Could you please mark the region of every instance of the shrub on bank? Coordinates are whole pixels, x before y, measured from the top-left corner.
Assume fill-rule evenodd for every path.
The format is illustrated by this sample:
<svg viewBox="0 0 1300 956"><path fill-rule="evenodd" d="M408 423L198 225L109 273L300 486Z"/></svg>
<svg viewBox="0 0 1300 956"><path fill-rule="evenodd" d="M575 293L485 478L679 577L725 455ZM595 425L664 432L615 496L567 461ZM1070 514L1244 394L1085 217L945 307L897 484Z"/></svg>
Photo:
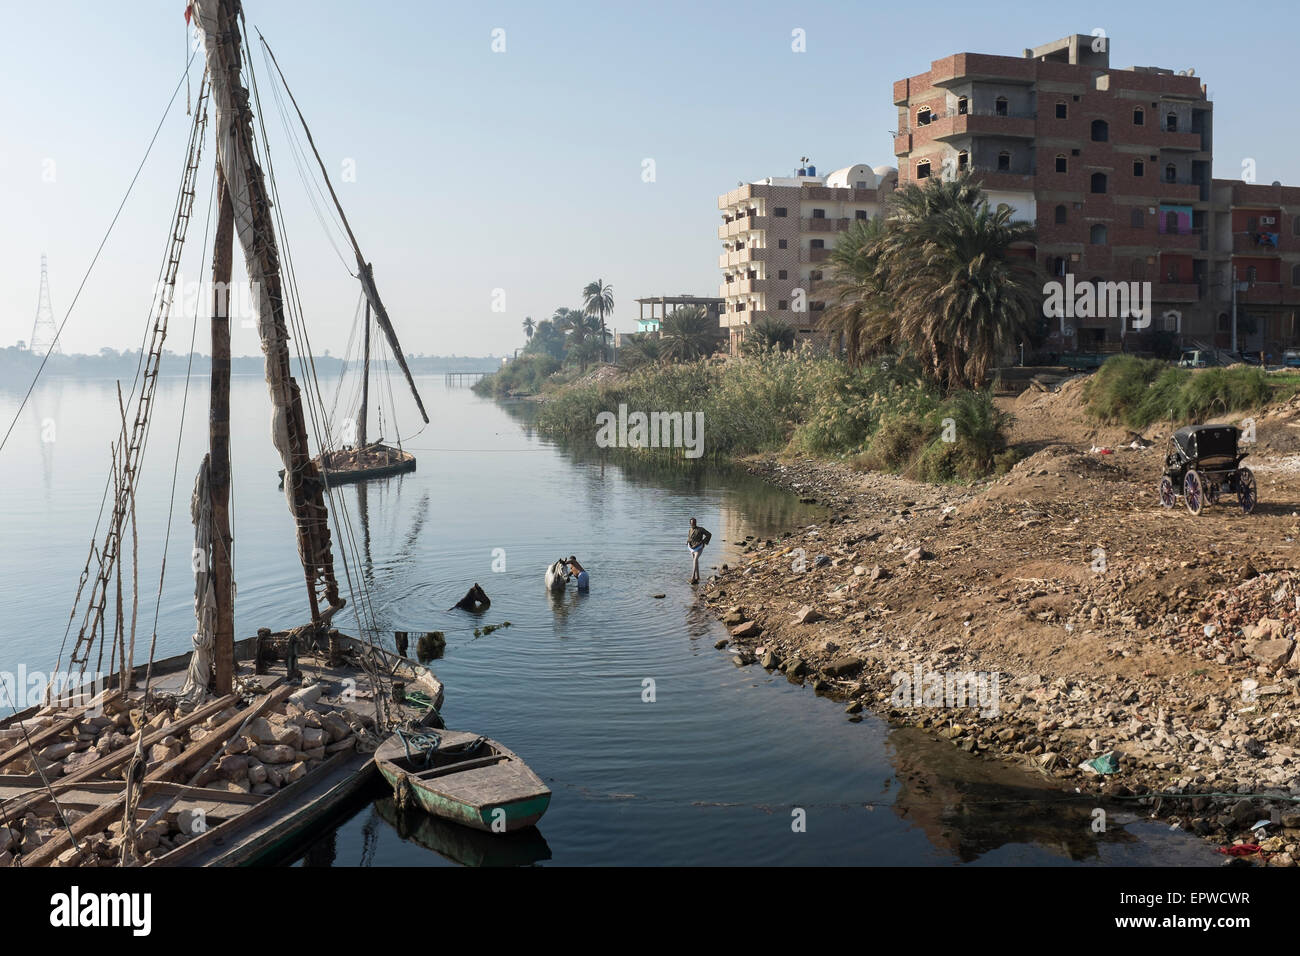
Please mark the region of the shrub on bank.
<svg viewBox="0 0 1300 956"><path fill-rule="evenodd" d="M496 372L479 379L472 387L477 394L495 398L504 398L512 395L535 394L541 391L543 384L561 368L560 362L549 355L539 354L518 356Z"/></svg>
<svg viewBox="0 0 1300 956"><path fill-rule="evenodd" d="M1296 375L1269 373L1257 367L1241 365L1195 371L1171 366L1158 360L1116 355L1107 360L1086 384L1084 393L1087 410L1093 417L1106 422L1123 424L1141 430L1157 421L1170 421L1177 424L1196 423L1218 415L1259 408L1273 401L1287 398L1296 393L1300 378Z"/></svg>
<svg viewBox="0 0 1300 956"><path fill-rule="evenodd" d="M640 369L618 381L562 389L540 407L537 428L550 435L585 442L595 441L597 416L625 405L628 411L704 413L704 456L715 458L785 451L824 457L852 457L860 467L907 473L931 481L969 480L1009 466L1005 437L1006 417L994 407L990 393L959 391L946 396L924 382L912 364L891 360L853 370L833 359L771 351L722 366L702 362Z"/></svg>

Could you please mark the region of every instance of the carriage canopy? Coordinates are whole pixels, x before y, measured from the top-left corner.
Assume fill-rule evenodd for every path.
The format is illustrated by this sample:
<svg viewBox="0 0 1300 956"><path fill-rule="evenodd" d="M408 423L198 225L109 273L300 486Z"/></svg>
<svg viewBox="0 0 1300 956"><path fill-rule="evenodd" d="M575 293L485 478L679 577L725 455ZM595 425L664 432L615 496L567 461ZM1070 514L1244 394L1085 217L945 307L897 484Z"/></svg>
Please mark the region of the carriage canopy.
<svg viewBox="0 0 1300 956"><path fill-rule="evenodd" d="M1236 458L1240 431L1237 427L1227 425L1216 425L1212 426L1188 426L1177 430L1172 438L1182 453L1188 458L1195 459L1226 457Z"/></svg>

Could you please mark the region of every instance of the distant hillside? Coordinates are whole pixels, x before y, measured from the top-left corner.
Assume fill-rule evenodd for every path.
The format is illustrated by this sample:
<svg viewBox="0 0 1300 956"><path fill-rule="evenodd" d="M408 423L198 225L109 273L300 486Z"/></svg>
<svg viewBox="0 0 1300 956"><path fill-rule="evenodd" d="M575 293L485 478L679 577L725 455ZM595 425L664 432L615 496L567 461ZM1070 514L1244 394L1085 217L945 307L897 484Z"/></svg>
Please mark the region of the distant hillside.
<svg viewBox="0 0 1300 956"><path fill-rule="evenodd" d="M105 349L98 354L51 355L41 377L133 379L140 359L140 352ZM493 356L472 357L408 355L407 362L414 375L453 371L493 371L501 367L501 358ZM16 347L0 348L0 387L26 387L40 366L41 356ZM238 356L232 359L232 375L263 375L264 359L260 356ZM165 351L160 369L162 376L184 375L188 365L188 355ZM342 360L334 356L315 356L314 365L318 376L326 378L340 374ZM210 370L210 357L195 353L193 360L193 374L206 376ZM293 364L295 377L302 374L296 359Z"/></svg>

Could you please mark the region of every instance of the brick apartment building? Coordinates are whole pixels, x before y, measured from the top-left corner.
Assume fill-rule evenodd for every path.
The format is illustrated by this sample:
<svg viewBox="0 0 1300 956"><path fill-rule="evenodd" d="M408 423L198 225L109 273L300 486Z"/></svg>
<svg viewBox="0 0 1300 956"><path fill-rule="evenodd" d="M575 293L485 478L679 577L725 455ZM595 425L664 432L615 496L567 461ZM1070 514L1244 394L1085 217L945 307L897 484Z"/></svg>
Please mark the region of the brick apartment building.
<svg viewBox="0 0 1300 956"><path fill-rule="evenodd" d="M1276 361L1284 348L1300 347L1300 188L1212 179L1213 106L1193 72L1150 67L1110 68L1108 39L1077 35L1029 50L1019 57L963 53L933 61L928 72L895 82L892 96L900 114L894 149L900 184L969 169L980 178L992 203L1005 202L1036 225L1038 241L1033 253L1048 275L1105 282L1151 282L1152 326L1139 331L1121 317L1053 319L1044 352L1154 351L1195 344L1230 347L1234 274L1236 283L1238 348L1269 352ZM723 209L744 205L738 196Z"/></svg>
<svg viewBox="0 0 1300 956"><path fill-rule="evenodd" d="M724 302L719 323L728 330L730 351L735 355L749 325L767 316L793 326L800 341L816 337L816 323L826 301L817 295L824 290L824 269L837 235L854 221L882 215L885 197L895 188L898 174L894 167L858 164L818 177L814 167L799 168L792 177L771 177L742 186L718 197L723 222L717 233L725 248L718 261L724 277L718 291Z"/></svg>

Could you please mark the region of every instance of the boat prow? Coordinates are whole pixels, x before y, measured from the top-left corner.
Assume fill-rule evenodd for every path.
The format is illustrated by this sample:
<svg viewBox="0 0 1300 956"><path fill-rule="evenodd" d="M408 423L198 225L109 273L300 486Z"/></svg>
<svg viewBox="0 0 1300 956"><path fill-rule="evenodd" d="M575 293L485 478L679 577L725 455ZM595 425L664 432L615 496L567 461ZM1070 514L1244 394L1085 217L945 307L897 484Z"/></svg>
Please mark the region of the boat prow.
<svg viewBox="0 0 1300 956"><path fill-rule="evenodd" d="M479 830L497 833L513 831L536 824L548 807L552 791L517 755L494 740L463 731L443 730L416 735L402 731L388 738L375 752L375 764L393 789L398 806L418 806L430 814Z"/></svg>

